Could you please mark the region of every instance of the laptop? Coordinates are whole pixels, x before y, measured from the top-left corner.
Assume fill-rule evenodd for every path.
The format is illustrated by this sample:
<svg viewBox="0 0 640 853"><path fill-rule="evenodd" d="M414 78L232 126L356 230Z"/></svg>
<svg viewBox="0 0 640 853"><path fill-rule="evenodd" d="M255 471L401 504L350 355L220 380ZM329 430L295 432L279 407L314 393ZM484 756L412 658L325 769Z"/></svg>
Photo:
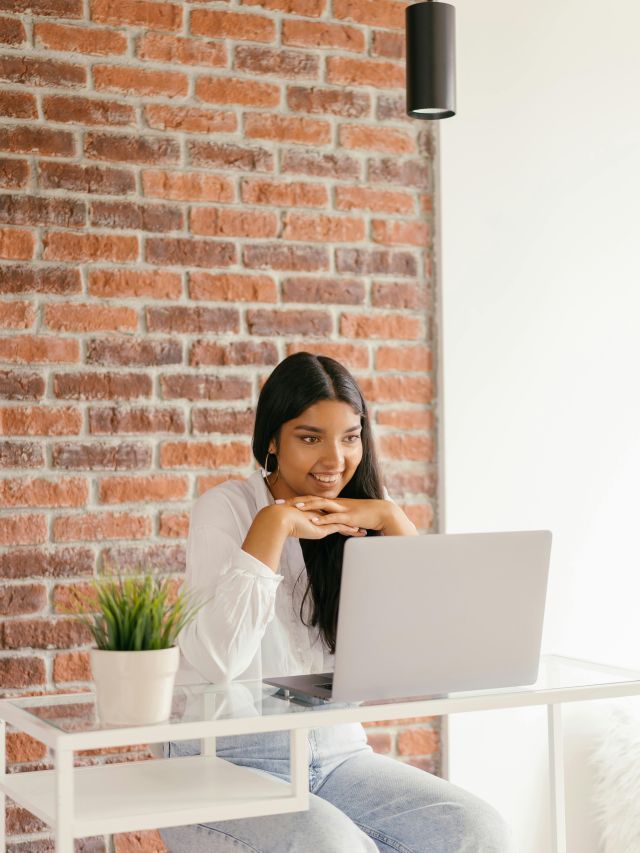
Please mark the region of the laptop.
<svg viewBox="0 0 640 853"><path fill-rule="evenodd" d="M452 692L527 685L537 681L552 536L548 530L527 531L350 538L345 542L338 620L334 672L264 679L265 684L278 687L281 695L312 703L329 700L351 702L440 695Z"/></svg>

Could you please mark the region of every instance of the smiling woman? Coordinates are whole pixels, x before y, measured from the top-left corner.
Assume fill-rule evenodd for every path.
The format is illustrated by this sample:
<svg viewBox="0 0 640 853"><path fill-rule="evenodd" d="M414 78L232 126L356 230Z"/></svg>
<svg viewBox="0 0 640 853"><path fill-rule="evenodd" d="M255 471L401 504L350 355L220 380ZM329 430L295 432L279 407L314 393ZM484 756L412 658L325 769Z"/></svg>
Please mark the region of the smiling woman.
<svg viewBox="0 0 640 853"><path fill-rule="evenodd" d="M244 481L227 481L199 497L191 513L185 585L210 599L178 637L182 654L182 680L223 682L332 671L344 544L348 536L416 535L414 525L386 493L381 481L366 403L354 377L336 360L303 352L288 357L275 368L262 389L256 411L252 452L262 468ZM510 849L507 830L499 815L487 804L437 777L372 751L360 723L313 729L309 734L310 811L161 830L162 835L172 853L248 849L269 853L315 850L325 853L357 853L398 850L431 853L501 853ZM287 732L216 738L217 754L227 760L289 780L289 753ZM199 742L169 743L169 756L198 753Z"/></svg>

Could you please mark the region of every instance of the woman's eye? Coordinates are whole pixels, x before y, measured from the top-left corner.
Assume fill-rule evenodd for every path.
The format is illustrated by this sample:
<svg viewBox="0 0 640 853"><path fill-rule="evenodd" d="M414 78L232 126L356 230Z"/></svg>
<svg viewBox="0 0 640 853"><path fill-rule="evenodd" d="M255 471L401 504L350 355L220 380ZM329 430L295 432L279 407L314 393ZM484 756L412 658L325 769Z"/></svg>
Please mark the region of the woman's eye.
<svg viewBox="0 0 640 853"><path fill-rule="evenodd" d="M309 444L316 441L318 437L314 436L304 436L303 438L302 436L302 441Z"/></svg>
<svg viewBox="0 0 640 853"><path fill-rule="evenodd" d="M349 443L356 443L360 438L360 434L356 434L358 435L353 435L346 437L349 441Z"/></svg>

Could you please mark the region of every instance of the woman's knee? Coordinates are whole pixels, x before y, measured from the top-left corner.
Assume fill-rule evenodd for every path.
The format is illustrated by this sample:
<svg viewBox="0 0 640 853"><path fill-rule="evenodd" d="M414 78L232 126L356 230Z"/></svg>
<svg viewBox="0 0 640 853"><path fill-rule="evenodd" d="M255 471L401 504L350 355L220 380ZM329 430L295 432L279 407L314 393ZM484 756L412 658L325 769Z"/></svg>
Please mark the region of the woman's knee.
<svg viewBox="0 0 640 853"><path fill-rule="evenodd" d="M473 797L462 809L462 820L461 845L459 853L514 853L512 832L507 822L497 809L482 799Z"/></svg>

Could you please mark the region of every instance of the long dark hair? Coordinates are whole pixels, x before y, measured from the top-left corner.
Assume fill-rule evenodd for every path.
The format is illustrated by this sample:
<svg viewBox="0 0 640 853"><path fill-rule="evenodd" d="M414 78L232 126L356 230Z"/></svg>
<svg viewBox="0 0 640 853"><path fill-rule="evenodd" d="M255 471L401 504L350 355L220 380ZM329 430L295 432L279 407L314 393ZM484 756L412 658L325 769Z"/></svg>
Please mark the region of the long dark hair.
<svg viewBox="0 0 640 853"><path fill-rule="evenodd" d="M334 359L305 352L299 352L285 358L271 373L263 387L258 400L252 444L253 453L258 463L271 472L276 468L277 460L269 455L269 444L273 438L278 449L282 424L297 417L310 406L322 400L334 400L346 403L360 416L361 426L362 458L353 476L338 497L383 499L382 481L374 446L370 421L365 400L355 379L344 366ZM300 539L307 572L308 582L300 610L300 617L303 622L319 628L320 635L331 653L335 652L339 597L345 536L336 532L320 540ZM310 595L311 602L310 622L306 622L303 613L305 602ZM368 531L368 535L378 535L378 531Z"/></svg>

